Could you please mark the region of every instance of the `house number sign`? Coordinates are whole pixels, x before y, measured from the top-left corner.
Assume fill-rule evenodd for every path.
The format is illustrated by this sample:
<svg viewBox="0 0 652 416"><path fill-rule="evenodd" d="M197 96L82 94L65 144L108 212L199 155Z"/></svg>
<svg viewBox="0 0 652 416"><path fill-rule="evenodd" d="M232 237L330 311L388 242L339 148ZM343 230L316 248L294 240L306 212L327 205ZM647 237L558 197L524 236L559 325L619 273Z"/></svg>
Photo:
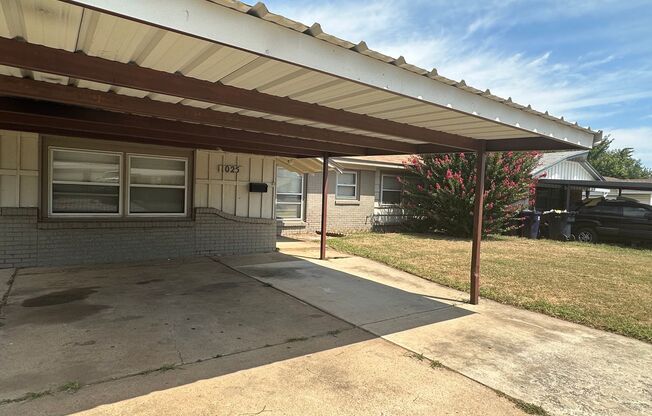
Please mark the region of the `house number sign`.
<svg viewBox="0 0 652 416"><path fill-rule="evenodd" d="M235 173L235 174L239 173L241 165L220 164L217 167L218 172L231 173Z"/></svg>

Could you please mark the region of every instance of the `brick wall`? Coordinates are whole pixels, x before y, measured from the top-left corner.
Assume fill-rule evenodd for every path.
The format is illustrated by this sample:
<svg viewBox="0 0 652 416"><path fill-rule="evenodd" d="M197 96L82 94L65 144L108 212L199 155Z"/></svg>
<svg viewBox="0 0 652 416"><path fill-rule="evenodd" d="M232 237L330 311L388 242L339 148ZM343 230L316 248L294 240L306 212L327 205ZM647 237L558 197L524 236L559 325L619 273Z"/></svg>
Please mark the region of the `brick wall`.
<svg viewBox="0 0 652 416"><path fill-rule="evenodd" d="M180 257L198 255L224 255L274 251L276 238L276 224L274 220L235 217L212 208L196 208L194 220L154 220L150 219L133 221L117 220L63 220L39 222L37 208L0 208L0 268L14 267L68 265L73 264L104 263Z"/></svg>
<svg viewBox="0 0 652 416"><path fill-rule="evenodd" d="M355 200L336 200L335 196L336 178L336 171L330 171L328 181L328 218L327 231L332 232L346 232L370 230L372 226L372 218L374 211L374 197L375 171L358 171L359 185L359 197ZM321 172L307 175L304 221L279 223L277 233L284 235L290 235L298 233L313 232L320 230L321 226L321 196L322 176Z"/></svg>

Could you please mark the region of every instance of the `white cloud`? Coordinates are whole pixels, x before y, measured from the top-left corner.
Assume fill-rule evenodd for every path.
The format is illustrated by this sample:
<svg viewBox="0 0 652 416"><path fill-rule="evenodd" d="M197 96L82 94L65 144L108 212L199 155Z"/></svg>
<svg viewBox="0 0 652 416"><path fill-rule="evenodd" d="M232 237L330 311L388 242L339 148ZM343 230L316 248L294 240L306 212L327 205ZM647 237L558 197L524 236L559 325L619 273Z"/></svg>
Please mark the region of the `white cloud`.
<svg viewBox="0 0 652 416"><path fill-rule="evenodd" d="M614 141L611 147L616 148L634 148L634 156L642 160L645 165L652 168L652 127L639 127L637 128L621 128L609 129L605 131L606 134L610 134Z"/></svg>
<svg viewBox="0 0 652 416"><path fill-rule="evenodd" d="M308 25L318 22L326 32L352 42L357 42L391 33L391 29L396 26L396 22L406 17L393 1L386 0L378 0L360 4L356 3L340 4L321 2L316 2L310 6L298 7L286 7L290 4L282 5L278 9L272 8L272 12L278 13Z"/></svg>

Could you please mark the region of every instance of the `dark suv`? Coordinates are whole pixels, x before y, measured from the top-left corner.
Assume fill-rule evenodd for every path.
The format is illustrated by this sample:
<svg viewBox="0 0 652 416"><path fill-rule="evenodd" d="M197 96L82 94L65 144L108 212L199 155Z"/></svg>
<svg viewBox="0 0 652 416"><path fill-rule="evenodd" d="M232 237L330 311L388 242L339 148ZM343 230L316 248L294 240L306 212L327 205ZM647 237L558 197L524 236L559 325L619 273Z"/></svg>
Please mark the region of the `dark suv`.
<svg viewBox="0 0 652 416"><path fill-rule="evenodd" d="M600 240L643 241L652 241L652 206L644 204L628 199L607 200L603 198L589 200L578 208L573 227L573 233L578 241L589 242L596 242Z"/></svg>

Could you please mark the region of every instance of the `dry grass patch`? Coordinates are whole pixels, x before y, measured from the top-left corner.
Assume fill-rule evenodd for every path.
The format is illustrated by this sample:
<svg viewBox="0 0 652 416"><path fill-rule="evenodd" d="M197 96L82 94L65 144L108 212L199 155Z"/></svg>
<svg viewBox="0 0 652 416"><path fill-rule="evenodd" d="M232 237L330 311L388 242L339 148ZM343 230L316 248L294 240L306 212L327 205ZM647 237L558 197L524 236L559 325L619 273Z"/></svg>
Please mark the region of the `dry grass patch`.
<svg viewBox="0 0 652 416"><path fill-rule="evenodd" d="M652 342L652 250L613 246L526 239L500 236L482 241L482 259L481 296L593 327ZM437 236L389 233L385 234L363 233L328 240L330 245L337 250L369 258L441 284L465 291L469 291L470 241Z"/></svg>

